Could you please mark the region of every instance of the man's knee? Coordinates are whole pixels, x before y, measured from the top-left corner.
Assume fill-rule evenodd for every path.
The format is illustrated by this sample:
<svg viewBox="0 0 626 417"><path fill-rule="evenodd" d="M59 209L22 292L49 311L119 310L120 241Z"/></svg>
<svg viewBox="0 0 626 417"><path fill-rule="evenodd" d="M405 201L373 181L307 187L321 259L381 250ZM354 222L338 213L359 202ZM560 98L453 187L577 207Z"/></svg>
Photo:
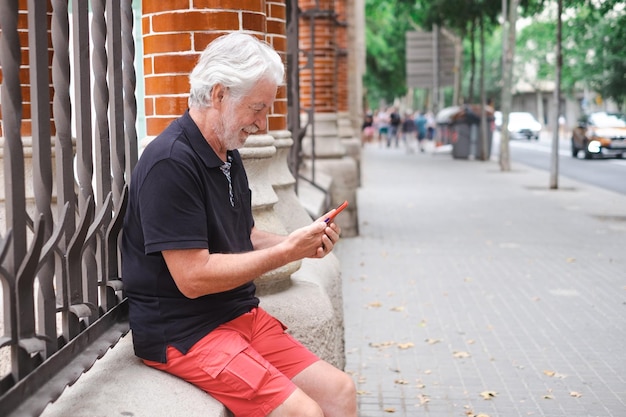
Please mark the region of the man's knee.
<svg viewBox="0 0 626 417"><path fill-rule="evenodd" d="M338 378L336 387L337 391L337 398L341 398L343 402L352 400L356 401L356 386L352 377L346 373L342 372Z"/></svg>
<svg viewBox="0 0 626 417"><path fill-rule="evenodd" d="M322 408L312 399L308 396L300 389L296 389L284 402L270 413L267 417L325 417Z"/></svg>

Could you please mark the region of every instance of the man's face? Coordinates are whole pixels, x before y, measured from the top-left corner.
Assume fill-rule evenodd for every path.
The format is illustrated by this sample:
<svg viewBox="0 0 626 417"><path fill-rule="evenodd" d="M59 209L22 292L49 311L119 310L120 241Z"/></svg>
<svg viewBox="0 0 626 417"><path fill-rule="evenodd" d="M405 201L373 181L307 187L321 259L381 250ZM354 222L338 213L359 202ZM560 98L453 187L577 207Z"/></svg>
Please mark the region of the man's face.
<svg viewBox="0 0 626 417"><path fill-rule="evenodd" d="M229 96L225 98L221 113L220 125L215 127L215 132L225 148L229 150L237 149L243 147L249 135L265 130L267 126L267 114L276 96L277 87L274 83L265 80L258 83L249 94L238 101Z"/></svg>

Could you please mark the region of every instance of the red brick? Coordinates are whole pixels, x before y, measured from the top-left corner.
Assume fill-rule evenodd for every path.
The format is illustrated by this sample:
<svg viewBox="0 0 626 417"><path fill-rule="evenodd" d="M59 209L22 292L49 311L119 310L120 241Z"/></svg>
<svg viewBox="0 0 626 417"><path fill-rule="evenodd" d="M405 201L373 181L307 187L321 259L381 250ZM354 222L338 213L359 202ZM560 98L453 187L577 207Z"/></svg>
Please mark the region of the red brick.
<svg viewBox="0 0 626 417"><path fill-rule="evenodd" d="M169 124L179 116L174 117L161 117L157 118L153 117L146 120L147 134L149 136L156 136L162 132Z"/></svg>
<svg viewBox="0 0 626 417"><path fill-rule="evenodd" d="M152 19L152 31L159 32L193 31L216 30L230 30L239 28L239 12L223 11L215 12L193 11L184 13L166 13L154 16Z"/></svg>
<svg viewBox="0 0 626 417"><path fill-rule="evenodd" d="M250 11L265 12L264 7L264 0L193 0L193 8L198 9L229 9Z"/></svg>
<svg viewBox="0 0 626 417"><path fill-rule="evenodd" d="M142 0L142 14L145 15L155 13L165 12L169 11L178 10L185 10L189 9L189 0Z"/></svg>
<svg viewBox="0 0 626 417"><path fill-rule="evenodd" d="M158 95L185 94L189 92L189 80L187 75L165 75L161 76L153 76L145 78L145 91L147 96Z"/></svg>
<svg viewBox="0 0 626 417"><path fill-rule="evenodd" d="M155 104L155 110L156 114L161 115L169 115L178 116L185 112L188 106L187 97L175 96L171 96L169 97L156 97L154 102Z"/></svg>
<svg viewBox="0 0 626 417"><path fill-rule="evenodd" d="M242 29L252 31L258 32L264 34L266 31L266 19L264 14L254 13L250 13L242 12Z"/></svg>
<svg viewBox="0 0 626 417"><path fill-rule="evenodd" d="M186 54L169 54L157 55L153 57L154 65L154 72L161 74L165 74L178 73L189 74L198 60L199 54L193 53L188 53Z"/></svg>
<svg viewBox="0 0 626 417"><path fill-rule="evenodd" d="M164 35L163 34L157 35L148 35L143 37L144 54L146 55L171 52L188 51L191 47L191 34L183 32L184 33L176 33Z"/></svg>

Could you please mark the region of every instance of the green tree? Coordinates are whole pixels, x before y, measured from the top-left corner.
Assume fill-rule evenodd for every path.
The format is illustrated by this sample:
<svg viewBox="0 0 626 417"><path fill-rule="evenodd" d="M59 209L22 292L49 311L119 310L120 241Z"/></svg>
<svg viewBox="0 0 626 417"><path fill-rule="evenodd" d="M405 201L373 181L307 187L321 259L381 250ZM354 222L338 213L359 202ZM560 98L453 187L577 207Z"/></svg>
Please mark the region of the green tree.
<svg viewBox="0 0 626 417"><path fill-rule="evenodd" d="M365 30L366 44L366 72L364 76L363 83L367 92L367 99L371 106L376 107L381 100L390 103L397 97L404 96L407 92L405 54L406 49L405 34L408 30L413 30L420 25L421 7L416 1L404 0L366 0L365 8L366 24Z"/></svg>
<svg viewBox="0 0 626 417"><path fill-rule="evenodd" d="M564 93L571 95L586 87L601 94L605 98L610 98L623 108L626 97L626 80L624 76L626 69L626 16L621 5L612 2L604 3L602 7L594 7L592 3L569 1L563 15L563 53L562 88ZM516 58L516 78L536 85L546 80L552 81L555 77L556 19L552 17L536 20L521 30L518 36ZM524 71L530 67L533 71Z"/></svg>

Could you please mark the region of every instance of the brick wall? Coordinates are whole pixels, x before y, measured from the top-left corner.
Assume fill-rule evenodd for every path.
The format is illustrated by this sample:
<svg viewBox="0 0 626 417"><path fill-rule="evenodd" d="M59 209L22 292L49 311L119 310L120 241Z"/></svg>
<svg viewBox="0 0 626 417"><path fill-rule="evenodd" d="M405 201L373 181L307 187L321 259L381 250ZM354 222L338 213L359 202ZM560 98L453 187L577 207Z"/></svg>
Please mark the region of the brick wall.
<svg viewBox="0 0 626 417"><path fill-rule="evenodd" d="M316 113L329 113L337 111L336 94L337 83L336 78L336 56L334 12L334 2L330 0L319 0L319 6L316 10L316 1L308 0L299 2L300 9L306 15L300 18L299 27L300 31L299 38L300 49L306 53L300 55L300 67L304 69L300 70L300 102L303 109L314 107ZM316 49L313 60L313 70L304 67L307 62L306 54L312 48ZM314 101L313 103L312 79L315 83ZM314 31L314 45L311 44L311 31ZM306 17L307 14L316 13L310 17Z"/></svg>
<svg viewBox="0 0 626 417"><path fill-rule="evenodd" d="M286 32L286 5L285 0L276 0L274 1L266 0L267 32L266 39L282 57L283 63L286 62L287 45ZM273 108L268 116L268 131L287 130L287 115L288 109L286 84L279 88Z"/></svg>
<svg viewBox="0 0 626 417"><path fill-rule="evenodd" d="M144 55L146 125L148 136L158 135L170 122L186 110L189 90L189 81L188 76L204 48L215 38L231 31L244 30L272 44L284 58L286 47L285 29L286 25L286 7L284 1L256 0L196 0L192 2L188 0L142 0L142 24ZM286 128L287 99L284 86L279 92L274 108L268 119L269 130Z"/></svg>
<svg viewBox="0 0 626 417"><path fill-rule="evenodd" d="M346 0L335 0L335 11L337 15L336 39L337 49L337 110L340 112L349 112L349 94L348 87L349 83L348 60L348 34Z"/></svg>

